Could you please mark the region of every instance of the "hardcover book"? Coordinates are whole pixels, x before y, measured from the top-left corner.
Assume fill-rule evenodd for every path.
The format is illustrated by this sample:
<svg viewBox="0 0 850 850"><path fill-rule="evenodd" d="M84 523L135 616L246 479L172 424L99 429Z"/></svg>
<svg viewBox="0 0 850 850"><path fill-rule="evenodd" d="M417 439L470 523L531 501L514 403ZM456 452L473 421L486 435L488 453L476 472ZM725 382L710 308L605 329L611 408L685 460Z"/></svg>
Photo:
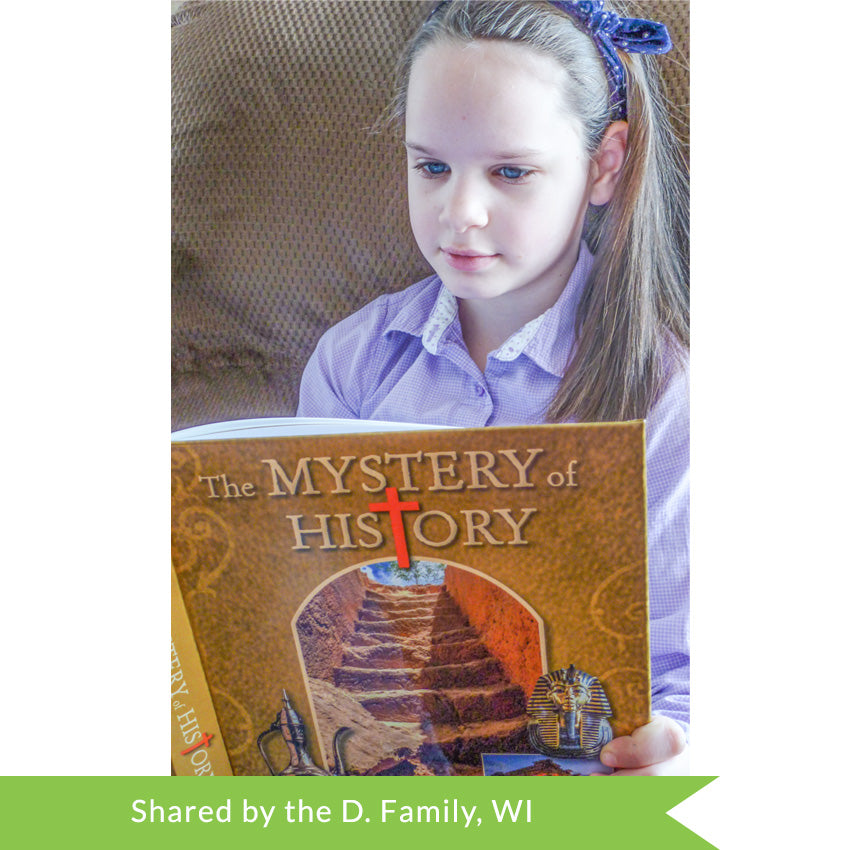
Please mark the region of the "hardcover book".
<svg viewBox="0 0 850 850"><path fill-rule="evenodd" d="M629 733L650 719L643 422L503 428L310 434L268 437L262 426L208 432L197 442L179 434L172 446L173 628L171 693L173 770L176 774L373 775L575 775L601 770L597 753L611 737Z"/></svg>

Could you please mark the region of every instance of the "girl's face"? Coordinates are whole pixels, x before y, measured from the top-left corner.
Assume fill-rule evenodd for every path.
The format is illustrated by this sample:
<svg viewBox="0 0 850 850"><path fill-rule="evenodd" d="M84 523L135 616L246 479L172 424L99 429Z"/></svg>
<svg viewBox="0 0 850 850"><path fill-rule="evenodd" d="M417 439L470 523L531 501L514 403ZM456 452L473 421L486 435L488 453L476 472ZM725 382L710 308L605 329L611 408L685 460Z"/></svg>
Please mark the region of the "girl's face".
<svg viewBox="0 0 850 850"><path fill-rule="evenodd" d="M501 41L477 41L466 45L444 40L425 47L413 62L408 92L406 118L409 206L412 231L424 256L454 295L463 299L494 299L505 295L504 306L545 310L556 301L576 263L585 213L590 198L593 167L575 121L567 111L562 93L566 74L557 62L524 46Z"/></svg>

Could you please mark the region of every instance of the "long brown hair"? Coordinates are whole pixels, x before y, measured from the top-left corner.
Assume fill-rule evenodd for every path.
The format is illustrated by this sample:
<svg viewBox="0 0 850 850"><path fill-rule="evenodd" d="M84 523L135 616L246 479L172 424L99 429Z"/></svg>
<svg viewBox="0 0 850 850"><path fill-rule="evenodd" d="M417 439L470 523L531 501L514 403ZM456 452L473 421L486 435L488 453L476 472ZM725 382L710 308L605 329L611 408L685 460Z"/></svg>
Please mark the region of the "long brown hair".
<svg viewBox="0 0 850 850"><path fill-rule="evenodd" d="M549 421L610 421L644 418L668 376L681 362L689 346L689 231L687 174L681 148L671 127L655 56L619 53L627 78L629 130L625 162L613 199L604 207L589 209L583 235L596 258L578 309L575 346L559 388L548 410ZM414 37L399 61L396 92L388 114L401 125L404 119L410 73L415 58L424 47L438 40L498 39L518 43L555 58L568 73L569 84L565 93L568 107L583 125L588 154L594 154L611 119L608 85L602 61L592 40L564 13L548 2L453 0L439 6ZM611 10L621 12L623 4L607 3Z"/></svg>

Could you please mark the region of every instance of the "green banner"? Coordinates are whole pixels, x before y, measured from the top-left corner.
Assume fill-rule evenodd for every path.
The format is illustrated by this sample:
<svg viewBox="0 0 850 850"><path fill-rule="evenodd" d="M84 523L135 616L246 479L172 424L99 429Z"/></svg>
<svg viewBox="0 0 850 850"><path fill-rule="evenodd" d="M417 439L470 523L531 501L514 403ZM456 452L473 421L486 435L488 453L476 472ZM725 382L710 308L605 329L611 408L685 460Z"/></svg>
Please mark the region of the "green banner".
<svg viewBox="0 0 850 850"><path fill-rule="evenodd" d="M93 847L153 848L282 846L281 841L295 841L306 848L316 841L344 840L347 845L410 848L434 848L434 842L447 841L452 846L472 835L492 846L518 847L517 842L548 840L571 846L673 848L677 850L713 847L665 813L711 781L712 777L541 778L333 778L216 777L207 782L193 777L2 777L3 831L13 846L45 847L79 839Z"/></svg>

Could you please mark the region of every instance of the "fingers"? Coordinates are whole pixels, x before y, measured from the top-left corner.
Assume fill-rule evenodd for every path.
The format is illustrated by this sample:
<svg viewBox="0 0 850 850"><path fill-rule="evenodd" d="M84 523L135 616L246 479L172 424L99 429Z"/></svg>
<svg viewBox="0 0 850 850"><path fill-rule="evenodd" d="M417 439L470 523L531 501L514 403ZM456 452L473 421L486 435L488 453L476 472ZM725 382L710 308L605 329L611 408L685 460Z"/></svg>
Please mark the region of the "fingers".
<svg viewBox="0 0 850 850"><path fill-rule="evenodd" d="M604 747L601 754L601 761L608 766L617 769L617 775L626 775L639 768L641 775L656 775L660 772L668 772L669 767L661 767L665 763L674 759L684 753L686 745L685 733L675 721L663 716L656 716L646 725L638 728L631 735L616 738Z"/></svg>
<svg viewBox="0 0 850 850"><path fill-rule="evenodd" d="M661 762L634 769L623 769L614 771L610 776L663 776L668 775L685 776L690 774L689 763L689 753L686 745L683 753Z"/></svg>

